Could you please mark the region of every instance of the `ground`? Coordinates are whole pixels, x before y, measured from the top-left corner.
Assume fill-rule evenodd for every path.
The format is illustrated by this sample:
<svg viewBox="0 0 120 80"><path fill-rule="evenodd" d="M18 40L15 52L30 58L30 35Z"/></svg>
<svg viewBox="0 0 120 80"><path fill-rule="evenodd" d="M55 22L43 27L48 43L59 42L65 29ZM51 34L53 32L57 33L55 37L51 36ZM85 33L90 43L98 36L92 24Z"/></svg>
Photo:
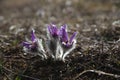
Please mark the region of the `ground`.
<svg viewBox="0 0 120 80"><path fill-rule="evenodd" d="M0 80L120 80L120 25L120 1L118 0L63 0L0 0ZM21 46L21 42L24 41L26 36L29 37L31 29L33 27L36 31L36 35L40 38L46 40L46 28L48 24L53 23L54 23L58 26L62 25L63 24L67 24L68 26L69 32L70 34L76 31L78 32L77 37L77 45L76 47L68 57L67 57L65 62L59 61L55 61L51 59L46 60L42 60L39 56L34 56L30 54L26 55L24 55L23 47ZM93 72L90 70L94 70ZM82 74L83 71L84 74Z"/></svg>

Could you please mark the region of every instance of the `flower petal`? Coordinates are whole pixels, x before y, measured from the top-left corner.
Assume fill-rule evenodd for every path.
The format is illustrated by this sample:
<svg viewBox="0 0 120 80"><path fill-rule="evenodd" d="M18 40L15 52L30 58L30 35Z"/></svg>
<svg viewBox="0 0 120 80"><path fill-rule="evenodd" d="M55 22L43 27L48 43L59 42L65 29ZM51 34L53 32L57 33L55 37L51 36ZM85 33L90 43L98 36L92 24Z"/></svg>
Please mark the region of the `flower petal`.
<svg viewBox="0 0 120 80"><path fill-rule="evenodd" d="M31 44L32 43L26 42L22 42L22 45L29 49Z"/></svg>
<svg viewBox="0 0 120 80"><path fill-rule="evenodd" d="M35 42L36 41L35 30L33 29L32 28L31 37L32 42Z"/></svg>
<svg viewBox="0 0 120 80"><path fill-rule="evenodd" d="M52 24L51 24L48 26L48 30L50 34L54 37L58 36L59 35L59 31L56 25Z"/></svg>
<svg viewBox="0 0 120 80"><path fill-rule="evenodd" d="M60 27L63 28L66 30L67 29L67 25L65 24Z"/></svg>
<svg viewBox="0 0 120 80"><path fill-rule="evenodd" d="M74 32L72 36L70 37L70 41L68 42L72 43L77 34L77 32Z"/></svg>
<svg viewBox="0 0 120 80"><path fill-rule="evenodd" d="M66 31L67 25L65 24L63 25L62 25L59 31L59 36L62 36L63 32L63 30L64 28L66 32L67 30Z"/></svg>
<svg viewBox="0 0 120 80"><path fill-rule="evenodd" d="M68 42L68 35L65 29L66 28L62 28L62 38L61 36L62 42L66 42L64 43Z"/></svg>
<svg viewBox="0 0 120 80"><path fill-rule="evenodd" d="M58 31L57 27L54 26L52 28L52 32L53 34L51 35L56 36L58 35Z"/></svg>

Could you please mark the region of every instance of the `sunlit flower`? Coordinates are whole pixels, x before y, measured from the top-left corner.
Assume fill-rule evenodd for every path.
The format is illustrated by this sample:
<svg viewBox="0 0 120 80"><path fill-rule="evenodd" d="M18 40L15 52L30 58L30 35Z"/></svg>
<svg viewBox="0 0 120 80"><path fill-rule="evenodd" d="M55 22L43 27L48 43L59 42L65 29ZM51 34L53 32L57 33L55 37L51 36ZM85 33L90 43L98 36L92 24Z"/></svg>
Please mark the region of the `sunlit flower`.
<svg viewBox="0 0 120 80"><path fill-rule="evenodd" d="M37 39L35 35L35 30L33 29L31 33L31 41L27 41L22 43L23 46L28 49L34 51L36 51L38 46L37 43Z"/></svg>
<svg viewBox="0 0 120 80"><path fill-rule="evenodd" d="M42 39L37 38L35 34L35 30L33 28L31 33L31 37L30 41L28 40L23 42L22 44L23 46L23 50L27 53L33 53L33 54L41 56L44 59L46 59L50 57L56 60L60 60L65 61L66 56L70 54L73 49L75 49L76 45L76 38L75 38L77 34L77 32L74 32L71 37L68 36L67 27L67 25L66 24L62 26L60 27L62 28L59 28L55 25L54 24L50 24L47 28L47 34L48 40L43 40L46 41L44 46L43 47Z"/></svg>
<svg viewBox="0 0 120 80"><path fill-rule="evenodd" d="M75 41L76 43L75 39L77 32L74 32L72 36L69 38L66 27L66 25L63 25L60 30L60 39L63 45L68 48L72 46Z"/></svg>
<svg viewBox="0 0 120 80"><path fill-rule="evenodd" d="M53 37L58 37L59 35L59 30L56 25L52 24L51 23L48 27L49 34Z"/></svg>
<svg viewBox="0 0 120 80"><path fill-rule="evenodd" d="M24 42L22 42L23 48L23 50L27 53L31 53L32 54L41 56L43 59L47 59L47 56L42 43L42 39L37 38L35 34L35 30L33 29L32 28L31 35L31 40L30 41L28 40Z"/></svg>

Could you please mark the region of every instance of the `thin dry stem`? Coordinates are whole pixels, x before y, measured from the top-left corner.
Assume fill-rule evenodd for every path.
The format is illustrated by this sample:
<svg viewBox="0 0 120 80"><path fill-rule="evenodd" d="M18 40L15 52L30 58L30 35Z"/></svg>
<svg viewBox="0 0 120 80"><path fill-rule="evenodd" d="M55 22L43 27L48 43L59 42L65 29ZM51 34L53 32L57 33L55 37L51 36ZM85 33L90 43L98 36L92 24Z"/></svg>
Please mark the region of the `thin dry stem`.
<svg viewBox="0 0 120 80"><path fill-rule="evenodd" d="M112 76L110 77L120 78L120 75L109 73L103 71L97 70L86 70L80 73L74 78L72 79L75 80L81 76L82 75L89 72L97 73L97 74L101 75Z"/></svg>

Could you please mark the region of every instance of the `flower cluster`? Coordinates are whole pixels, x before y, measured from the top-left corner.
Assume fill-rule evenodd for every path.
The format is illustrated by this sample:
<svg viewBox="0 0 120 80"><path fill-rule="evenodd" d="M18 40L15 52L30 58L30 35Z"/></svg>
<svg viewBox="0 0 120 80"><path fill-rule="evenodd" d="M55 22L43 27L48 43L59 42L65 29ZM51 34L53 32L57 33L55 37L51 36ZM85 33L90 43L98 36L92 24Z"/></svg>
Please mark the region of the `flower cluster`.
<svg viewBox="0 0 120 80"><path fill-rule="evenodd" d="M41 56L44 59L48 59L46 58L51 57L56 60L61 60L65 61L65 57L74 49L75 49L76 43L76 39L75 39L77 32L74 32L72 36L70 38L68 35L67 29L67 25L62 25L60 28L60 29L54 24L50 24L47 28L47 33L48 41L47 39L46 44L47 45L43 46L42 41L42 39L37 38L35 34L35 30L33 29L32 28L31 37L31 41L27 40L27 42L23 42L22 44L23 46L23 50L27 53L32 53L36 55L36 54ZM44 49L45 47L46 49L46 50Z"/></svg>
<svg viewBox="0 0 120 80"><path fill-rule="evenodd" d="M40 55L41 57L46 59L47 57L48 56L44 53L46 53L43 47L42 43L42 39L37 38L35 34L35 30L33 29L32 28L31 35L31 40L26 39L26 41L22 42L23 48L23 49L26 53L30 53L34 55Z"/></svg>

